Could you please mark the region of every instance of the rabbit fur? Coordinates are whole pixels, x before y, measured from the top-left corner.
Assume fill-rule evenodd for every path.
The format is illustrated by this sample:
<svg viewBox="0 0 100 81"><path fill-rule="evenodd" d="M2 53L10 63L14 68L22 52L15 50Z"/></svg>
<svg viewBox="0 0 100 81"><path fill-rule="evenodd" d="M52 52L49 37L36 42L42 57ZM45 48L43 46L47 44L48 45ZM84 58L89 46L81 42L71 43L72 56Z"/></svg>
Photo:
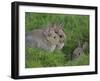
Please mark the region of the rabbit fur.
<svg viewBox="0 0 100 81"><path fill-rule="evenodd" d="M63 25L61 24L53 24L53 27L55 32L59 37L59 41L57 45L56 44L56 49L62 49L64 47L64 43L66 39L66 37L63 29Z"/></svg>
<svg viewBox="0 0 100 81"><path fill-rule="evenodd" d="M74 49L72 56L72 58L76 58L80 57L88 46L88 43L86 42L85 41L82 47L79 40L78 45L78 47Z"/></svg>
<svg viewBox="0 0 100 81"><path fill-rule="evenodd" d="M54 31L52 27L47 27L49 28L41 29L36 29L30 32L26 33L25 38L25 40L26 46L34 48L40 48L48 51L52 51L51 52L55 50L56 46L57 45L59 41L59 37Z"/></svg>

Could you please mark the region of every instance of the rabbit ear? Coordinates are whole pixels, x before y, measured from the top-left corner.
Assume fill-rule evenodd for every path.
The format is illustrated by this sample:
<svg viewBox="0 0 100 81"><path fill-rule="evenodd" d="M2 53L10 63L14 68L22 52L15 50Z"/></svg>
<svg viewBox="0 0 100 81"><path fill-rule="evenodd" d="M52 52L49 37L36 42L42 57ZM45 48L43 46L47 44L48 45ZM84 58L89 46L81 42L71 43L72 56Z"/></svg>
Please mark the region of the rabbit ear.
<svg viewBox="0 0 100 81"><path fill-rule="evenodd" d="M63 27L65 25L62 23L58 26Z"/></svg>
<svg viewBox="0 0 100 81"><path fill-rule="evenodd" d="M57 24L55 23L53 23L52 27L55 28L57 27Z"/></svg>
<svg viewBox="0 0 100 81"><path fill-rule="evenodd" d="M52 31L54 30L50 27L49 27L43 31L43 34L46 36L50 36L51 35L51 31Z"/></svg>
<svg viewBox="0 0 100 81"><path fill-rule="evenodd" d="M52 24L50 22L47 27L52 27Z"/></svg>
<svg viewBox="0 0 100 81"><path fill-rule="evenodd" d="M81 47L81 41L79 39L78 43L78 46Z"/></svg>
<svg viewBox="0 0 100 81"><path fill-rule="evenodd" d="M61 29L63 30L63 28L64 24L62 23L60 24L54 23L53 26L56 30L56 28Z"/></svg>
<svg viewBox="0 0 100 81"><path fill-rule="evenodd" d="M57 26L57 24L53 22L50 24L49 23L49 27L52 28L56 28Z"/></svg>
<svg viewBox="0 0 100 81"><path fill-rule="evenodd" d="M65 25L62 23L58 26L63 27Z"/></svg>
<svg viewBox="0 0 100 81"><path fill-rule="evenodd" d="M60 25L59 23L59 28L63 30L64 30L63 26L64 28L64 24L62 22Z"/></svg>

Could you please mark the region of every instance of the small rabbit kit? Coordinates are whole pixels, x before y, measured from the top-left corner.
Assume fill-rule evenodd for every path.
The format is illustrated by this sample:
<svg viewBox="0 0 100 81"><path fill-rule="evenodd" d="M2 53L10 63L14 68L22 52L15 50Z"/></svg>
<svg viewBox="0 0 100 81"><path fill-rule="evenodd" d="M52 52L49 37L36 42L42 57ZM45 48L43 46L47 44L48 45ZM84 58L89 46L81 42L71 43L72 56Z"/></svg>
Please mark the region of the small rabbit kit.
<svg viewBox="0 0 100 81"><path fill-rule="evenodd" d="M81 45L80 41L79 40L78 45L74 50L72 55L72 59L80 57L83 53L84 55L84 52L87 48L88 50L88 42L84 42L82 46Z"/></svg>
<svg viewBox="0 0 100 81"><path fill-rule="evenodd" d="M62 25L52 24L54 25L50 25L49 27L38 29L34 29L33 31L29 32L28 31L25 35L25 42L27 47L35 48L39 48L52 52L56 49L62 49L64 45L65 35L63 30L61 26Z"/></svg>

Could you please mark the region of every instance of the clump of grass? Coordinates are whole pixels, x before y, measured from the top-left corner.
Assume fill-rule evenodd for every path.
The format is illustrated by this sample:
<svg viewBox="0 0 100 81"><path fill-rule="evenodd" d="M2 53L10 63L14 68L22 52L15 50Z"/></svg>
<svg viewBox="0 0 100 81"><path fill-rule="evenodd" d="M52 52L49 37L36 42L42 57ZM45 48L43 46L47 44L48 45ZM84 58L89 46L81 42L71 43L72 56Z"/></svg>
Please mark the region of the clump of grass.
<svg viewBox="0 0 100 81"><path fill-rule="evenodd" d="M61 66L65 64L65 59L64 54L60 51L51 52L45 51L37 48L31 49L33 48L26 48L26 66L27 68L31 67L29 68L34 67L50 67L57 66Z"/></svg>
<svg viewBox="0 0 100 81"><path fill-rule="evenodd" d="M66 66L78 66L82 65L80 66L85 65L89 65L89 55L87 54L82 54L82 56L80 56L80 57L75 59L71 61L68 61L66 64Z"/></svg>

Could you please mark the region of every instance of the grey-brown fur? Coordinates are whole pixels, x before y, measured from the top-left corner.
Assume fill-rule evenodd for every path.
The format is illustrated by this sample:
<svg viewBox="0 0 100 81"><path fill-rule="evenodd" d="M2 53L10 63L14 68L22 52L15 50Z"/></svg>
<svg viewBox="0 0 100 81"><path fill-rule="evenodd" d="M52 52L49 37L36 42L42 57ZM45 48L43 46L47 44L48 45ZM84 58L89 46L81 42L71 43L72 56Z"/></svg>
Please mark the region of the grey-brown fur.
<svg viewBox="0 0 100 81"><path fill-rule="evenodd" d="M30 32L26 33L25 39L25 43L27 47L38 48L45 49L43 50L52 51L50 52L54 51L55 47L56 49L56 45L59 41L59 38L57 34L51 29L53 28L48 28L50 27L43 29L36 29Z"/></svg>
<svg viewBox="0 0 100 81"><path fill-rule="evenodd" d="M64 33L62 25L58 24L60 25L56 24L52 24L47 27L39 29L34 29L33 31L29 32L26 33L25 38L25 43L27 47L38 48L39 48L49 51L53 52L55 49L62 49L64 46L65 37L65 33Z"/></svg>
<svg viewBox="0 0 100 81"><path fill-rule="evenodd" d="M79 42L78 41L78 45L74 50L71 57L73 58L71 59L74 59L79 57L83 54L84 50L88 47L88 43L86 41L81 47L81 43Z"/></svg>

